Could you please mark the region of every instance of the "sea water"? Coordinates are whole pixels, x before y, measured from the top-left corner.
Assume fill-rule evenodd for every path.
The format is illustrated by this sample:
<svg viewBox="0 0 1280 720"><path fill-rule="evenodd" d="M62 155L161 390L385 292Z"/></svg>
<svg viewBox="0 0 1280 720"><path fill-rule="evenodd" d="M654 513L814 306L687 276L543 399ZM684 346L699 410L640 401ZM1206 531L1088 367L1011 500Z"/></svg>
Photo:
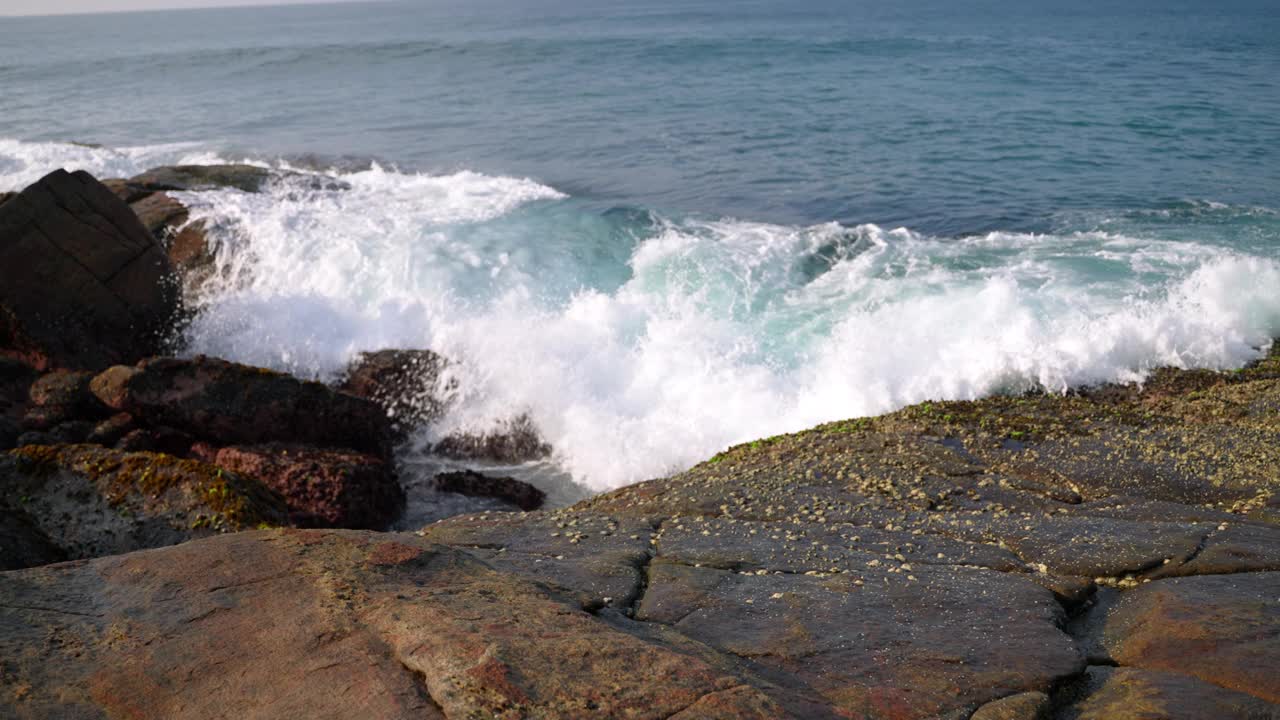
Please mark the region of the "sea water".
<svg viewBox="0 0 1280 720"><path fill-rule="evenodd" d="M58 166L123 177L159 164L233 162L337 175L344 187L320 190L282 175L262 194L220 190L178 194L216 240L219 270L185 339L187 349L331 380L362 349L431 348L453 360L451 411L403 453L455 430L481 430L525 412L556 450L551 461L512 469L568 498L678 471L734 443L924 401L1142 379L1153 366L1235 368L1260 355L1280 332L1280 6L1272 2L820 2L423 1L0 20L0 190L18 189Z"/></svg>

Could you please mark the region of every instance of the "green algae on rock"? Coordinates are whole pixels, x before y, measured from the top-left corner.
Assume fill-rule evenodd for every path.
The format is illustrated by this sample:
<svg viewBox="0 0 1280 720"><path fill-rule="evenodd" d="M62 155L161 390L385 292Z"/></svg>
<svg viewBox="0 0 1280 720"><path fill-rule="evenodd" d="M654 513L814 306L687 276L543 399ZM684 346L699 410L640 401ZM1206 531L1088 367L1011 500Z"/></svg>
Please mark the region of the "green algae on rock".
<svg viewBox="0 0 1280 720"><path fill-rule="evenodd" d="M282 498L258 482L208 464L157 453L127 453L90 445L26 446L0 458L0 473L5 481L4 505L20 508L70 558L85 558L167 545L212 534L287 522Z"/></svg>

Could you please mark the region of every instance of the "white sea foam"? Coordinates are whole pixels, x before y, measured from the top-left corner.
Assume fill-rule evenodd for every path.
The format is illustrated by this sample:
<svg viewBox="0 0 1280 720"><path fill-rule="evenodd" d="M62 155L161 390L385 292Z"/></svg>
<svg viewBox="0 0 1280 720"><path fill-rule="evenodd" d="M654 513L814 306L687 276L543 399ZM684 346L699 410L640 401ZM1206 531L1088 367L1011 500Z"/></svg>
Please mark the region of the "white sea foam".
<svg viewBox="0 0 1280 720"><path fill-rule="evenodd" d="M601 228L601 213L531 180L464 173L442 176L414 175L376 168L342 175L350 190L318 190L282 181L263 194L222 191L181 194L219 242L219 274L190 333L190 350L330 378L358 351L388 347L430 347L456 360L460 394L449 416L431 432L484 428L517 412L528 412L574 477L597 490L679 470L733 443L932 399L957 399L1040 386L1055 390L1093 382L1137 380L1156 365L1233 367L1252 359L1280 332L1280 262L1235 251L1227 242L1166 240L1153 233L1072 232L1044 235L1004 232L964 238L934 238L904 229L827 224L804 228L728 220L635 222L634 228Z"/></svg>
<svg viewBox="0 0 1280 720"><path fill-rule="evenodd" d="M55 169L85 170L100 178L129 177L156 166L174 164L211 164L226 162L213 153L203 150L196 143L183 143L115 148L56 142L30 142L0 138L0 191L20 190Z"/></svg>
<svg viewBox="0 0 1280 720"><path fill-rule="evenodd" d="M347 192L200 193L184 197L200 216L216 221L228 245L223 264L233 281L217 292L193 330L194 349L321 376L335 372L358 350L392 346L431 347L460 361L462 396L438 433L458 427L482 428L517 411L529 411L573 476L599 490L680 469L733 443L841 418L882 412L925 399L966 398L1039 385L1056 390L1090 382L1139 379L1157 365L1225 367L1246 363L1280 330L1280 264L1215 246L1099 233L1052 235L998 233L962 239L930 238L902 229L827 224L803 229L734 221L663 223L629 254L630 279L613 288L584 287L565 296L546 292L556 273L585 276L590 268L569 266L535 272L537 252L553 253L557 240L546 216L573 202L533 181L465 174L440 177L403 175L376 169L342 177L354 186Z"/></svg>

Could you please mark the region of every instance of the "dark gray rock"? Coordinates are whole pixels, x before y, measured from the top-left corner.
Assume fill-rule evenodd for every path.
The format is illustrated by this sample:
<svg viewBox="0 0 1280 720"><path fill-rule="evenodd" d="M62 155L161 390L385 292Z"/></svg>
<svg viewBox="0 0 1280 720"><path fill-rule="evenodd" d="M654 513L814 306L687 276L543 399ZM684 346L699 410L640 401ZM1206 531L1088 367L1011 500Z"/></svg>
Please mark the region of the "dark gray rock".
<svg viewBox="0 0 1280 720"><path fill-rule="evenodd" d="M99 369L117 363L130 363L160 351L177 308L177 290L167 256L124 203L87 173L59 171L47 176L0 207L0 353L39 368Z"/></svg>

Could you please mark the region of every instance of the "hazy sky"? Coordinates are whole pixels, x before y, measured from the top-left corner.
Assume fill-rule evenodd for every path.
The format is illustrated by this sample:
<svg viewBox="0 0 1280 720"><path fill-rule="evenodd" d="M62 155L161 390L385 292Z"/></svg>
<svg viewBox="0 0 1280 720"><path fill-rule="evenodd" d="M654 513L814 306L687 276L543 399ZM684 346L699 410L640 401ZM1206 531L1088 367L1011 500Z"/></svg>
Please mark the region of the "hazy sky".
<svg viewBox="0 0 1280 720"><path fill-rule="evenodd" d="M322 1L327 0L0 0L0 15L62 14L67 13L87 13L224 6L298 4Z"/></svg>

